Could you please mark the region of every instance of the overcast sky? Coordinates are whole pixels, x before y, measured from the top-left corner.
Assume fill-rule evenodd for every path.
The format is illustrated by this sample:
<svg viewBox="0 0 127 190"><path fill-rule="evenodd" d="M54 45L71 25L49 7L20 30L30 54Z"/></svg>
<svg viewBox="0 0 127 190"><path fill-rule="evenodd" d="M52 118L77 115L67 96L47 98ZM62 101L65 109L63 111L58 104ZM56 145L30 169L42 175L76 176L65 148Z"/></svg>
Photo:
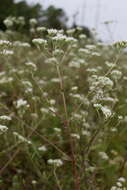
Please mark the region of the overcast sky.
<svg viewBox="0 0 127 190"><path fill-rule="evenodd" d="M127 0L27 0L28 3L35 3L39 2L41 4L45 7L46 7L52 4L56 6L56 7L63 8L68 16L69 20L68 24L72 23L74 13L78 12L77 19L77 23L81 25L85 25L91 28L96 28L99 34L100 38L102 38L105 40L110 41L111 39L115 41L118 40L127 40ZM110 27L108 27L103 23L106 21L112 21L114 22L108 26Z"/></svg>

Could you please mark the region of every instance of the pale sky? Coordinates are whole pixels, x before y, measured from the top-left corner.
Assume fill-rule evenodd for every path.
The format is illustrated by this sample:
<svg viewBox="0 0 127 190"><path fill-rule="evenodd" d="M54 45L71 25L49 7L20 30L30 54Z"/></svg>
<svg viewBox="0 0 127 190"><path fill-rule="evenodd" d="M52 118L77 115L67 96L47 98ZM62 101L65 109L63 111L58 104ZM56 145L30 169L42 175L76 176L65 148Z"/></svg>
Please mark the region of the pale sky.
<svg viewBox="0 0 127 190"><path fill-rule="evenodd" d="M85 25L91 28L96 28L97 31L101 39L108 41L111 41L111 38L113 41L120 40L127 40L127 0L27 0L28 3L32 3L31 2L35 3L39 2L41 4L45 7L46 7L52 4L56 6L56 7L63 8L69 18L69 20L68 24L72 23L74 13L78 12L77 19L77 23L81 25ZM113 21L113 23L109 25L108 29L105 24L102 24L106 21Z"/></svg>

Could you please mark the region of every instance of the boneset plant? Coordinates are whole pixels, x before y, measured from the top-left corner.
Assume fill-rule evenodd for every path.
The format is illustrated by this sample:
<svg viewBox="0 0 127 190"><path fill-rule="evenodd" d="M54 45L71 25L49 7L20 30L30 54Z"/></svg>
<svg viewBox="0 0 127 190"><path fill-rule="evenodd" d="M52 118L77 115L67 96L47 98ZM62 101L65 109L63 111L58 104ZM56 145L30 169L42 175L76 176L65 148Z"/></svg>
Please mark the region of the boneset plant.
<svg viewBox="0 0 127 190"><path fill-rule="evenodd" d="M18 35L18 41L12 29L0 34L0 114L0 188L12 190L22 189L57 190L55 189L78 190L100 190L104 189L108 190L125 190L127 187L126 177L127 179L126 134L127 130L126 126L127 120L126 97L127 93L126 86L127 77L126 54L126 42L120 42L110 45L106 45L100 42L88 38L83 34L81 34L81 28L77 28L80 32L78 38L74 38L75 29L69 29L66 33L62 30L51 29L47 29L43 27L38 27L34 19L30 19L31 27L34 28L33 39L27 37L26 41Z"/></svg>

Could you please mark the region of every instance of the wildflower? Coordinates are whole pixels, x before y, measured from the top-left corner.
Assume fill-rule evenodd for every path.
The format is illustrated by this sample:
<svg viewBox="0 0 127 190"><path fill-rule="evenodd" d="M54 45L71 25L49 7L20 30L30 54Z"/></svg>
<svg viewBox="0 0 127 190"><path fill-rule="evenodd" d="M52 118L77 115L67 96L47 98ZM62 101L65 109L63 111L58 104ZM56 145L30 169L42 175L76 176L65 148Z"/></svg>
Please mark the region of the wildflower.
<svg viewBox="0 0 127 190"><path fill-rule="evenodd" d="M63 165L63 161L60 159L56 159L52 160L54 159L50 159L46 162L50 165L53 165L57 167L61 167Z"/></svg>
<svg viewBox="0 0 127 190"><path fill-rule="evenodd" d="M43 113L48 114L49 112L50 111L46 108L42 108L39 110Z"/></svg>
<svg viewBox="0 0 127 190"><path fill-rule="evenodd" d="M76 39L72 37L68 37L64 40L68 43L73 43L77 42L77 39Z"/></svg>
<svg viewBox="0 0 127 190"><path fill-rule="evenodd" d="M13 46L16 47L24 47L28 48L32 46L28 43L26 42L15 41L14 43L13 41Z"/></svg>
<svg viewBox="0 0 127 190"><path fill-rule="evenodd" d="M122 187L122 186L121 182L117 182L116 184L118 187Z"/></svg>
<svg viewBox="0 0 127 190"><path fill-rule="evenodd" d="M49 35L53 35L57 34L57 29L49 29L47 30Z"/></svg>
<svg viewBox="0 0 127 190"><path fill-rule="evenodd" d="M127 41L121 41L114 43L113 46L119 49L120 48L126 48L127 46Z"/></svg>
<svg viewBox="0 0 127 190"><path fill-rule="evenodd" d="M120 177L118 180L118 181L123 183L127 181L126 180L124 177Z"/></svg>
<svg viewBox="0 0 127 190"><path fill-rule="evenodd" d="M33 70L36 71L37 69L36 65L32 62L27 62L24 64Z"/></svg>
<svg viewBox="0 0 127 190"><path fill-rule="evenodd" d="M104 152L99 152L99 156L104 160L108 160L109 159L108 155Z"/></svg>
<svg viewBox="0 0 127 190"><path fill-rule="evenodd" d="M46 146L43 145L43 146L38 147L38 150L44 152L48 151L47 150Z"/></svg>
<svg viewBox="0 0 127 190"><path fill-rule="evenodd" d="M32 42L36 45L46 45L47 44L47 40L45 40L41 38L35 38L37 39L33 39Z"/></svg>
<svg viewBox="0 0 127 190"><path fill-rule="evenodd" d="M6 40L0 40L0 45L12 45L12 43L10 41Z"/></svg>
<svg viewBox="0 0 127 190"><path fill-rule="evenodd" d="M81 40L84 39L86 39L88 37L84 34L80 34L79 37Z"/></svg>
<svg viewBox="0 0 127 190"><path fill-rule="evenodd" d="M49 100L49 101L51 105L55 105L56 101L53 99Z"/></svg>
<svg viewBox="0 0 127 190"><path fill-rule="evenodd" d="M20 99L16 101L16 107L18 108L23 107L26 106L24 107L29 107L29 105L28 105L26 100Z"/></svg>
<svg viewBox="0 0 127 190"><path fill-rule="evenodd" d="M37 32L41 32L46 31L46 28L44 27L37 27Z"/></svg>
<svg viewBox="0 0 127 190"><path fill-rule="evenodd" d="M105 63L107 67L111 68L115 67L115 64L111 62L106 61Z"/></svg>
<svg viewBox="0 0 127 190"><path fill-rule="evenodd" d="M11 117L10 116L2 115L4 116L0 116L0 120L5 120L10 121L11 119Z"/></svg>
<svg viewBox="0 0 127 190"><path fill-rule="evenodd" d="M4 20L4 24L5 24L7 28L9 28L13 26L13 22L11 18L7 18Z"/></svg>
<svg viewBox="0 0 127 190"><path fill-rule="evenodd" d="M75 28L71 29L68 29L67 32L68 35L72 35L75 31Z"/></svg>
<svg viewBox="0 0 127 190"><path fill-rule="evenodd" d="M57 59L54 57L50 57L52 58L48 58L46 61L46 63L51 64L57 64Z"/></svg>
<svg viewBox="0 0 127 190"><path fill-rule="evenodd" d="M54 128L54 131L60 133L61 131L61 129L59 128Z"/></svg>
<svg viewBox="0 0 127 190"><path fill-rule="evenodd" d="M28 140L24 137L16 132L12 132L14 133L12 134L18 138L20 142L24 142L28 144L32 144L31 141Z"/></svg>
<svg viewBox="0 0 127 190"><path fill-rule="evenodd" d="M37 20L35 18L31 18L29 21L29 22L31 26L35 26L37 24Z"/></svg>
<svg viewBox="0 0 127 190"><path fill-rule="evenodd" d="M62 56L64 53L64 51L59 49L55 49L53 52L53 55L56 56Z"/></svg>
<svg viewBox="0 0 127 190"><path fill-rule="evenodd" d="M32 183L34 185L38 184L37 183L37 181L36 180L32 180L31 184Z"/></svg>
<svg viewBox="0 0 127 190"><path fill-rule="evenodd" d="M111 73L111 78L115 80L119 80L121 78L122 74L122 72L118 70L113 70Z"/></svg>
<svg viewBox="0 0 127 190"><path fill-rule="evenodd" d="M78 87L77 86L74 86L70 89L73 91L77 91L78 89Z"/></svg>
<svg viewBox="0 0 127 190"><path fill-rule="evenodd" d="M8 127L4 125L0 125L0 134L6 132L8 129Z"/></svg>
<svg viewBox="0 0 127 190"><path fill-rule="evenodd" d="M105 106L106 107L102 106L101 109L107 120L112 114L111 110L107 107Z"/></svg>
<svg viewBox="0 0 127 190"><path fill-rule="evenodd" d="M75 138L79 140L80 139L80 135L75 133L73 133L72 132L71 137Z"/></svg>
<svg viewBox="0 0 127 190"><path fill-rule="evenodd" d="M1 51L0 54L5 55L13 55L14 53L14 51L5 49Z"/></svg>
<svg viewBox="0 0 127 190"><path fill-rule="evenodd" d="M59 42L62 42L66 40L67 36L66 36L62 34L59 34L59 32L56 36L52 37L52 40Z"/></svg>
<svg viewBox="0 0 127 190"><path fill-rule="evenodd" d="M60 79L58 78L52 78L50 81L54 83L59 83L60 81Z"/></svg>
<svg viewBox="0 0 127 190"><path fill-rule="evenodd" d="M69 63L69 67L80 68L80 64L81 66L80 62L74 61L72 61Z"/></svg>

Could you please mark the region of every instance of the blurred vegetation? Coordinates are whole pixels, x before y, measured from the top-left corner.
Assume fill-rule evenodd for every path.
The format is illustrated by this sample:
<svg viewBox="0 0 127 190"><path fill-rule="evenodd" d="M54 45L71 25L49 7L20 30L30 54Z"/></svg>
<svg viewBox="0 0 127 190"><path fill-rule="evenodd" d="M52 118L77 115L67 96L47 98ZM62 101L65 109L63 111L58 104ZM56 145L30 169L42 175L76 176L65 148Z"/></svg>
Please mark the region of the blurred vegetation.
<svg viewBox="0 0 127 190"><path fill-rule="evenodd" d="M29 27L29 20L32 18L36 19L38 24L38 26L43 26L49 28L62 29L67 30L67 23L68 19L66 14L63 9L59 8L57 8L51 5L47 9L43 9L43 7L38 3L37 3L30 5L25 1L24 0L22 1L16 2L13 0L5 0L0 2L0 29L2 30L6 30L6 27L4 23L3 22L6 18L11 17L19 18L20 17L24 17L25 19L24 26L23 24L22 31L20 26L19 31L22 32L28 33ZM86 27L84 27L84 33L85 33L87 37L91 37L90 30ZM73 24L73 28L75 28L78 26L75 24ZM15 29L16 31L17 29L18 24L16 24ZM77 32L76 31L76 36L78 36ZM16 22L18 23L18 21Z"/></svg>

